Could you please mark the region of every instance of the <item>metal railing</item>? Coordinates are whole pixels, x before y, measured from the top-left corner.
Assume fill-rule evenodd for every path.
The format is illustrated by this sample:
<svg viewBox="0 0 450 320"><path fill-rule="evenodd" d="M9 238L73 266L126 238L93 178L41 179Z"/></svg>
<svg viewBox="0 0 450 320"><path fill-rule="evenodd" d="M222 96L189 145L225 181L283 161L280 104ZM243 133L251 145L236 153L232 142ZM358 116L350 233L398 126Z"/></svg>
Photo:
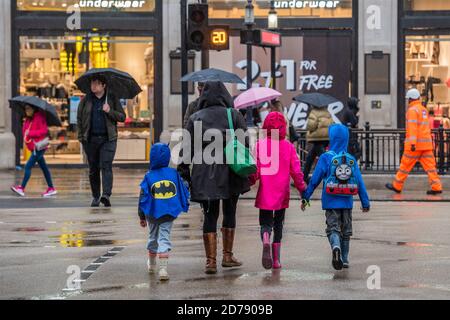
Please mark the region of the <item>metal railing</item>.
<svg viewBox="0 0 450 320"><path fill-rule="evenodd" d="M397 172L400 166L401 158L403 154L406 131L403 129L394 129L390 130L378 129L371 129L370 124L366 122L364 129L352 130L350 145L357 146L358 152L358 156L361 169L364 173L387 173L391 174ZM450 174L450 130L441 127L432 131L434 146L434 152L437 164L437 168L440 175ZM298 145L299 152L302 163L305 163L309 148L306 138L306 131L299 130L298 133L300 137ZM423 173L422 167L418 163L413 171L419 173Z"/></svg>

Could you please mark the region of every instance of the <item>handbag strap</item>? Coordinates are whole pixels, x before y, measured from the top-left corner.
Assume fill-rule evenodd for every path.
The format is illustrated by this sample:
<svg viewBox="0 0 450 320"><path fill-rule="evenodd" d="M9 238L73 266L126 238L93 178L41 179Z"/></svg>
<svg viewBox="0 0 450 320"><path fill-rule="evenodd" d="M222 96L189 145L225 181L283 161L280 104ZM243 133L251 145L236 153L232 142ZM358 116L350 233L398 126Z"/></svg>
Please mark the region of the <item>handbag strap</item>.
<svg viewBox="0 0 450 320"><path fill-rule="evenodd" d="M231 133L231 137L234 142L235 139L235 133L234 129L232 116L232 112L230 108L227 108L227 112L228 118L229 128Z"/></svg>

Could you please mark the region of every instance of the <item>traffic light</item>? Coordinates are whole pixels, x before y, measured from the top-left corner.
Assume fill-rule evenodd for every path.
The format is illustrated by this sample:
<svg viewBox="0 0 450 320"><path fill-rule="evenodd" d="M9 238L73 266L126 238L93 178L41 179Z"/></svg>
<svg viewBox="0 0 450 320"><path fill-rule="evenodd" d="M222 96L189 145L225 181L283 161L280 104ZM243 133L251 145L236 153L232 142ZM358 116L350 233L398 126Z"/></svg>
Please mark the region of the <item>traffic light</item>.
<svg viewBox="0 0 450 320"><path fill-rule="evenodd" d="M207 50L209 46L208 8L208 4L189 4L188 9L188 35L187 44L188 50L197 50L195 51Z"/></svg>

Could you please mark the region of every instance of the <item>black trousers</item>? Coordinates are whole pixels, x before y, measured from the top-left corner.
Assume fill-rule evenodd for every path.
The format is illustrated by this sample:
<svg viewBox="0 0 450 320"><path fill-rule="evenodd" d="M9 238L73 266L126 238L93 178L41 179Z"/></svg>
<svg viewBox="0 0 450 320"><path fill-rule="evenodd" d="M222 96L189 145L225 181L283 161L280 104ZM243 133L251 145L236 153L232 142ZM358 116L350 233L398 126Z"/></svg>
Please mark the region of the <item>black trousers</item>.
<svg viewBox="0 0 450 320"><path fill-rule="evenodd" d="M115 156L117 145L117 141L109 141L107 137L96 137L90 137L90 141L84 144L85 152L87 156L89 167L89 177L92 194L93 197L97 199L102 195L110 197L112 195L113 179L113 175L112 164ZM101 191L101 185L103 188L103 194Z"/></svg>
<svg viewBox="0 0 450 320"><path fill-rule="evenodd" d="M312 143L313 146L310 152L308 153L304 170L304 176L305 182L309 182L309 176L313 165L317 157L320 157L325 151L329 143L328 141L317 141Z"/></svg>
<svg viewBox="0 0 450 320"><path fill-rule="evenodd" d="M283 229L285 218L285 209L283 209L278 211L274 211L260 210L259 218L261 229L261 238L266 231L271 234L273 229L274 234L273 243L281 243L283 235Z"/></svg>
<svg viewBox="0 0 450 320"><path fill-rule="evenodd" d="M208 201L202 201L201 204L204 214L204 218L203 233L217 233L217 225L219 217L220 205L220 200L210 200ZM222 200L223 213L223 217L222 228L230 228L232 229L236 228L236 213L239 196L236 196L229 199Z"/></svg>

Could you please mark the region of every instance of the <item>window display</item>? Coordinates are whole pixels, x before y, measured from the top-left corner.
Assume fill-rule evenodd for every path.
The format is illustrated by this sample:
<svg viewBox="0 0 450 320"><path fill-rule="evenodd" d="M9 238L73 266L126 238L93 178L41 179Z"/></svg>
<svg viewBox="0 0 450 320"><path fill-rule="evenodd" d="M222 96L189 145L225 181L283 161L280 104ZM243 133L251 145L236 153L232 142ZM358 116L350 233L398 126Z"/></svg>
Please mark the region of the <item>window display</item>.
<svg viewBox="0 0 450 320"><path fill-rule="evenodd" d="M450 1L446 0L404 0L404 7L406 11L429 11L446 10L450 10Z"/></svg>
<svg viewBox="0 0 450 320"><path fill-rule="evenodd" d="M439 36L418 36L414 37L408 37L406 43L406 83L407 89L415 87L421 92L423 101L426 105L433 117L433 121L429 124L434 128L438 128L442 124L446 129L450 128L449 112L450 106L450 98L449 94L450 80L450 39Z"/></svg>
<svg viewBox="0 0 450 320"><path fill-rule="evenodd" d="M143 91L134 100L121 100L122 105L126 112L127 118L125 124L119 124L119 137L117 155L116 160L121 161L147 161L147 150L152 134L151 124L153 119L154 102L154 45L153 38L121 37L112 37L105 35L91 35L89 36L35 37L20 37L20 95L35 95L45 99L56 107L63 124L62 128L51 128L51 146L47 156L50 163L81 163L83 159L79 143L77 139L77 108L83 96L74 83L76 79L90 68L104 68L111 67L130 73L140 85ZM138 151L129 153L129 145L139 146Z"/></svg>

